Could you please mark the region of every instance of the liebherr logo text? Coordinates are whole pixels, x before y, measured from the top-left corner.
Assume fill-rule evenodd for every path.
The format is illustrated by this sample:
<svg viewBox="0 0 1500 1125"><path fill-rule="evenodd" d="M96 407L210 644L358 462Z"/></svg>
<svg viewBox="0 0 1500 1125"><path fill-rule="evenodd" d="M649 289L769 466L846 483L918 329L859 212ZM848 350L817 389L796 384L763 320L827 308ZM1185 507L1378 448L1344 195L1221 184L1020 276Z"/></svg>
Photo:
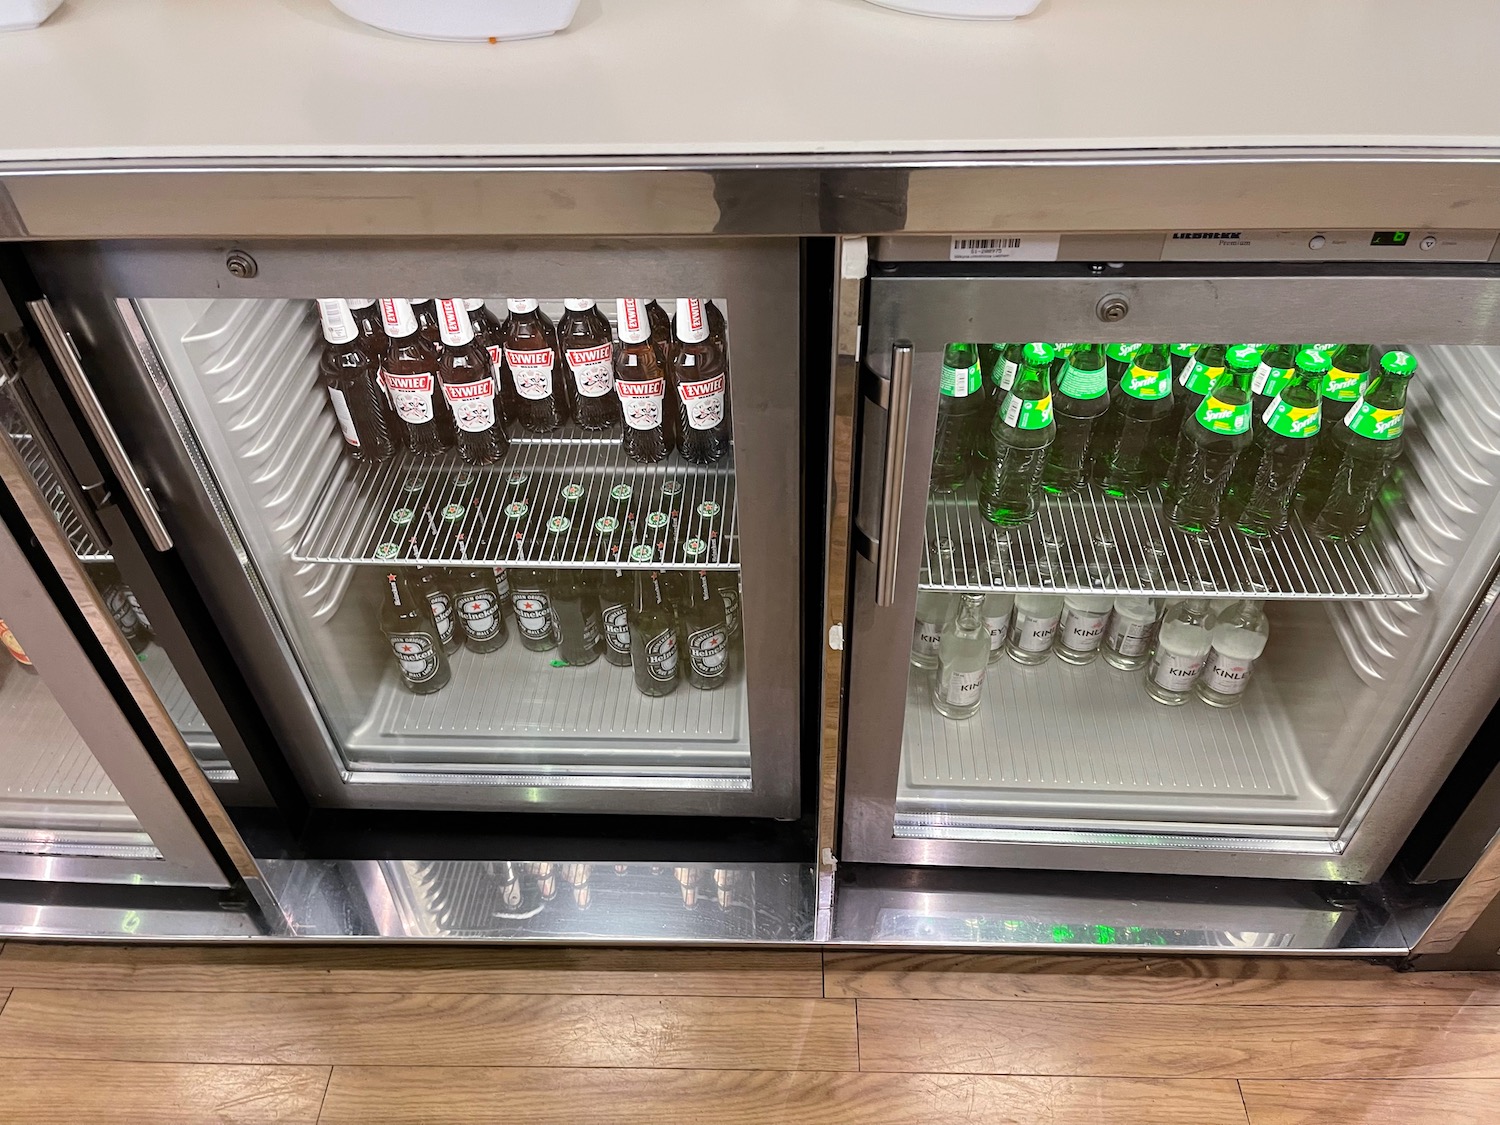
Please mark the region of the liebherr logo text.
<svg viewBox="0 0 1500 1125"><path fill-rule="evenodd" d="M1243 232L1174 232L1172 236L1173 240L1240 240L1243 236Z"/></svg>

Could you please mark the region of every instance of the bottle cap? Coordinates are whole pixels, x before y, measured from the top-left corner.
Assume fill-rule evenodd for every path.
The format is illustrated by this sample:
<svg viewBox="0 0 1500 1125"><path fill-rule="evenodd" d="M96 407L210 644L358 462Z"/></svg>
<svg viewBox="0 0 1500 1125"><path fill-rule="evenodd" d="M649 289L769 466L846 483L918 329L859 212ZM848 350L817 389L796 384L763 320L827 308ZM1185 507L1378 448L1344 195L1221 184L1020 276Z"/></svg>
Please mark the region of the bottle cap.
<svg viewBox="0 0 1500 1125"><path fill-rule="evenodd" d="M720 504L711 500L700 503L697 508L697 511L700 516L706 518L713 518L717 516L721 510Z"/></svg>
<svg viewBox="0 0 1500 1125"><path fill-rule="evenodd" d="M683 543L682 548L684 555L690 559L698 559L707 552L707 543L701 538L694 537L688 539Z"/></svg>
<svg viewBox="0 0 1500 1125"><path fill-rule="evenodd" d="M662 495L670 497L680 495L683 490L683 486L681 482L677 480L668 480L663 483L661 489Z"/></svg>
<svg viewBox="0 0 1500 1125"><path fill-rule="evenodd" d="M586 493L586 488L581 484L574 481L564 485L560 490L560 494L563 499L570 502L575 502L581 499Z"/></svg>
<svg viewBox="0 0 1500 1125"><path fill-rule="evenodd" d="M506 517L510 519L518 519L523 517L529 512L529 506L524 500L519 500L508 503L503 510Z"/></svg>
<svg viewBox="0 0 1500 1125"><path fill-rule="evenodd" d="M467 310L462 307L462 299L451 299L440 299L437 303L440 337L443 343L450 346L461 347L473 342L474 334Z"/></svg>
<svg viewBox="0 0 1500 1125"><path fill-rule="evenodd" d="M1227 365L1240 370L1253 370L1258 367L1264 349L1261 345L1247 344L1235 344L1226 351L1226 359Z"/></svg>
<svg viewBox="0 0 1500 1125"><path fill-rule="evenodd" d="M394 558L399 554L400 548L398 543L388 541L379 544L375 550L374 554L377 559L385 560Z"/></svg>
<svg viewBox="0 0 1500 1125"><path fill-rule="evenodd" d="M456 503L452 503L443 508L441 514L442 518L446 521L453 522L462 519L466 512L464 505Z"/></svg>
<svg viewBox="0 0 1500 1125"><path fill-rule="evenodd" d="M484 307L485 303L484 299L474 298L467 298L462 300L466 311L471 313L480 308Z"/></svg>
<svg viewBox="0 0 1500 1125"><path fill-rule="evenodd" d="M654 560L654 548L649 544L638 544L631 548L629 559L634 562L650 562Z"/></svg>
<svg viewBox="0 0 1500 1125"><path fill-rule="evenodd" d="M1308 373L1323 373L1331 370L1332 362L1328 354L1315 345L1310 345L1298 351L1295 362L1298 368Z"/></svg>
<svg viewBox="0 0 1500 1125"><path fill-rule="evenodd" d="M550 533L557 534L567 532L572 527L572 522L568 517L559 515L550 518L547 523L547 528Z"/></svg>
<svg viewBox="0 0 1500 1125"><path fill-rule="evenodd" d="M569 311L580 312L587 311L595 307L596 302L592 299L574 298L568 298L564 300L564 307Z"/></svg>
<svg viewBox="0 0 1500 1125"><path fill-rule="evenodd" d="M646 526L654 529L658 529L666 526L669 522L669 517L665 512L657 511L653 511L646 516L645 522Z"/></svg>
<svg viewBox="0 0 1500 1125"><path fill-rule="evenodd" d="M413 334L416 330L416 320L409 299L379 299L384 327L388 336L403 337Z"/></svg>
<svg viewBox="0 0 1500 1125"><path fill-rule="evenodd" d="M1056 356L1056 349L1049 343L1028 343L1023 349L1022 357L1024 364L1033 368L1048 366L1052 363Z"/></svg>
<svg viewBox="0 0 1500 1125"><path fill-rule="evenodd" d="M641 343L650 339L651 333L648 317L645 310L645 300L637 298L619 298L617 302L617 312L618 330L621 341L628 344Z"/></svg>
<svg viewBox="0 0 1500 1125"><path fill-rule="evenodd" d="M525 484L529 479L529 474L523 471L518 470L510 473L507 477L507 485L512 488L516 488Z"/></svg>
<svg viewBox="0 0 1500 1125"><path fill-rule="evenodd" d="M1381 369L1390 374L1406 377L1410 377L1416 373L1418 366L1418 362L1415 356L1403 350L1396 349L1385 353L1380 362Z"/></svg>
<svg viewBox="0 0 1500 1125"><path fill-rule="evenodd" d="M610 490L610 494L611 498L617 501L627 501L631 499L633 495L633 490L632 486L626 483L617 483Z"/></svg>
<svg viewBox="0 0 1500 1125"><path fill-rule="evenodd" d="M398 526L404 526L412 522L415 513L410 507L399 507L393 511L390 518L390 522Z"/></svg>
<svg viewBox="0 0 1500 1125"><path fill-rule="evenodd" d="M508 310L512 313L523 314L532 312L537 310L539 302L535 299L508 299L506 303Z"/></svg>
<svg viewBox="0 0 1500 1125"><path fill-rule="evenodd" d="M603 515L596 520L594 525L596 532L602 535L612 535L619 529L619 522L616 517L609 515Z"/></svg>
<svg viewBox="0 0 1500 1125"><path fill-rule="evenodd" d="M361 309L369 307L377 303L373 298L345 298L344 300L351 309Z"/></svg>
<svg viewBox="0 0 1500 1125"><path fill-rule="evenodd" d="M677 312L675 326L677 338L686 343L697 343L707 339L708 333L704 303L701 299L679 298L677 302Z"/></svg>

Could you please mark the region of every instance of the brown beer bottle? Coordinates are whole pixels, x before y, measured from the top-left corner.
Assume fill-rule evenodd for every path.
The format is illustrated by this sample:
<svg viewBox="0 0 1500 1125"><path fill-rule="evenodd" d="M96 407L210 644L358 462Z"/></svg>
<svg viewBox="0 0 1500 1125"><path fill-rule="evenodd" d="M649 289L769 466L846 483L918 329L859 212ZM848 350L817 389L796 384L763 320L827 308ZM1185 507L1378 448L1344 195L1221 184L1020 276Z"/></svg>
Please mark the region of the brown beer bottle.
<svg viewBox="0 0 1500 1125"><path fill-rule="evenodd" d="M641 299L620 298L618 302L618 322L621 346L615 357L615 384L625 423L622 446L632 460L643 463L655 463L665 459L670 451L670 443L665 426L666 375L651 339L651 330Z"/></svg>
<svg viewBox="0 0 1500 1125"><path fill-rule="evenodd" d="M673 358L673 337L670 316L655 299L649 299L645 306L651 341L657 350L660 362L664 370L670 370Z"/></svg>
<svg viewBox="0 0 1500 1125"><path fill-rule="evenodd" d="M508 442L496 411L496 383L486 350L475 337L468 313L459 299L443 299L438 302L442 348L438 373L443 393L456 427L456 443L462 459L469 464L492 464L507 451Z"/></svg>
<svg viewBox="0 0 1500 1125"><path fill-rule="evenodd" d="M507 299L509 315L503 326L503 346L505 362L510 371L516 394L516 420L526 429L535 433L550 433L562 426L568 419L568 392L555 329L550 319L540 311L536 299Z"/></svg>
<svg viewBox="0 0 1500 1125"><path fill-rule="evenodd" d="M416 319L407 299L381 299L382 318L389 342L383 364L383 379L390 396L397 422L412 453L420 455L436 455L444 450L443 432L437 420L437 353L418 333Z"/></svg>
<svg viewBox="0 0 1500 1125"><path fill-rule="evenodd" d="M440 347L440 326L436 310L436 302L434 298L409 298L417 324L418 334L436 350Z"/></svg>
<svg viewBox="0 0 1500 1125"><path fill-rule="evenodd" d="M558 325L559 343L571 376L575 404L574 417L580 428L593 431L607 430L620 423L620 406L614 393L613 358L613 341L609 322L593 301L584 299L565 299L565 312Z"/></svg>
<svg viewBox="0 0 1500 1125"><path fill-rule="evenodd" d="M686 460L696 464L713 464L729 451L730 437L725 412L727 397L727 376L720 347L711 340L703 300L679 298L676 325L677 340L673 367L674 385L679 406L679 449Z"/></svg>
<svg viewBox="0 0 1500 1125"><path fill-rule="evenodd" d="M486 350L498 391L498 399L501 416L505 421L513 421L515 416L514 404L516 396L512 381L507 377L503 352L503 324L488 308L482 299L466 299L465 303L477 339Z"/></svg>
<svg viewBox="0 0 1500 1125"><path fill-rule="evenodd" d="M320 376L344 439L347 452L358 462L377 463L387 460L395 451L386 399L380 385L380 366L378 354L371 352L345 299L319 299L317 302L325 345L320 361Z"/></svg>

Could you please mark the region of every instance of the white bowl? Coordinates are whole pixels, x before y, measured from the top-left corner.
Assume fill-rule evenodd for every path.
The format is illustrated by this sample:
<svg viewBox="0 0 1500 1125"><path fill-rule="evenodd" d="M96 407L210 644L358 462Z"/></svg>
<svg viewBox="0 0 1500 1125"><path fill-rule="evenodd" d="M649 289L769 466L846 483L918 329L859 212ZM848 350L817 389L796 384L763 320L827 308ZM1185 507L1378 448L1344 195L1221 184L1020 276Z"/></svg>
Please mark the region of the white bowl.
<svg viewBox="0 0 1500 1125"><path fill-rule="evenodd" d="M60 5L61 0L0 0L0 31L22 30L36 27L46 20Z"/></svg>
<svg viewBox="0 0 1500 1125"><path fill-rule="evenodd" d="M471 41L510 40L547 36L567 27L573 18L580 0L331 0L334 6L355 20L395 34L425 39Z"/></svg>
<svg viewBox="0 0 1500 1125"><path fill-rule="evenodd" d="M868 0L880 6L909 13L949 19L985 20L1008 20L1030 14L1039 4L1041 0Z"/></svg>

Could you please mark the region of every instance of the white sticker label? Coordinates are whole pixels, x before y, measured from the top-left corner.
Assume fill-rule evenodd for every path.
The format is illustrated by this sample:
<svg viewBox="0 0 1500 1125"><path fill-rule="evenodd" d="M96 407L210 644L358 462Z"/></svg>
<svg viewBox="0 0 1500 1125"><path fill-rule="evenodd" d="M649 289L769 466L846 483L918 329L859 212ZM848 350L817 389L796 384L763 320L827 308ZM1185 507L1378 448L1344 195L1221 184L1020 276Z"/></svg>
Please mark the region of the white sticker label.
<svg viewBox="0 0 1500 1125"><path fill-rule="evenodd" d="M971 671L963 671L951 669L943 669L939 672L938 683L941 696L945 702L958 707L966 707L972 705L979 697L985 678L986 668L982 667Z"/></svg>
<svg viewBox="0 0 1500 1125"><path fill-rule="evenodd" d="M431 422L434 417L434 400L435 378L431 373L405 375L383 372L383 379L390 394L393 407L402 420L413 425Z"/></svg>
<svg viewBox="0 0 1500 1125"><path fill-rule="evenodd" d="M345 394L336 388L328 387L329 398L346 442L353 447L358 448L361 443L346 401Z"/></svg>
<svg viewBox="0 0 1500 1125"><path fill-rule="evenodd" d="M461 431L471 433L487 432L494 427L496 420L494 404L495 384L493 378L485 378L470 383L444 384L443 389L444 395L453 413L456 424Z"/></svg>
<svg viewBox="0 0 1500 1125"><path fill-rule="evenodd" d="M613 369L613 346L609 342L596 347L579 349L566 349L565 356L572 373L579 395L589 398L606 396L614 386Z"/></svg>
<svg viewBox="0 0 1500 1125"><path fill-rule="evenodd" d="M1003 360L1001 366L1001 376L998 388L1002 391L1008 391L1012 386L1019 369L1019 364L1010 360Z"/></svg>
<svg viewBox="0 0 1500 1125"><path fill-rule="evenodd" d="M1152 670L1153 679L1160 686L1170 691L1180 693L1188 691L1196 681L1204 666L1204 655L1180 654L1158 650Z"/></svg>
<svg viewBox="0 0 1500 1125"><path fill-rule="evenodd" d="M1210 653L1203 673L1208 687L1218 693L1226 695L1237 695L1244 691L1248 683L1255 663L1253 659L1243 659L1228 657L1214 649Z"/></svg>
<svg viewBox="0 0 1500 1125"><path fill-rule="evenodd" d="M707 380L681 382L678 388L686 415L689 427L696 430L709 430L719 425L724 419L725 376L721 374Z"/></svg>
<svg viewBox="0 0 1500 1125"><path fill-rule="evenodd" d="M993 617L985 617L990 636L990 651L992 655L1003 648L1008 630L1010 619L1010 613L1008 609L1004 615Z"/></svg>
<svg viewBox="0 0 1500 1125"><path fill-rule="evenodd" d="M1058 616L1044 617L1032 617L1017 612L1013 625L1012 634L1016 648L1025 652L1042 652L1051 648L1059 623Z"/></svg>
<svg viewBox="0 0 1500 1125"><path fill-rule="evenodd" d="M1088 652L1097 649L1102 642L1109 613L1093 613L1066 609L1061 625L1063 645L1073 652Z"/></svg>
<svg viewBox="0 0 1500 1125"><path fill-rule="evenodd" d="M1004 234L985 237L956 237L951 240L949 261L975 260L996 261L1055 261L1059 254L1060 234Z"/></svg>
<svg viewBox="0 0 1500 1125"><path fill-rule="evenodd" d="M941 636L941 623L916 621L914 628L912 650L913 654L920 656L936 656Z"/></svg>
<svg viewBox="0 0 1500 1125"><path fill-rule="evenodd" d="M622 406L622 411L627 425L638 430L652 430L661 426L665 379L658 378L644 381L633 381L617 380L616 387Z"/></svg>
<svg viewBox="0 0 1500 1125"><path fill-rule="evenodd" d="M514 382L519 396L531 400L547 399L552 393L552 372L554 360L552 349L521 351L506 348L505 358L511 369Z"/></svg>
<svg viewBox="0 0 1500 1125"><path fill-rule="evenodd" d="M1130 622L1116 616L1111 622L1107 636L1107 646L1122 656L1142 656L1149 650L1155 629L1155 622Z"/></svg>

